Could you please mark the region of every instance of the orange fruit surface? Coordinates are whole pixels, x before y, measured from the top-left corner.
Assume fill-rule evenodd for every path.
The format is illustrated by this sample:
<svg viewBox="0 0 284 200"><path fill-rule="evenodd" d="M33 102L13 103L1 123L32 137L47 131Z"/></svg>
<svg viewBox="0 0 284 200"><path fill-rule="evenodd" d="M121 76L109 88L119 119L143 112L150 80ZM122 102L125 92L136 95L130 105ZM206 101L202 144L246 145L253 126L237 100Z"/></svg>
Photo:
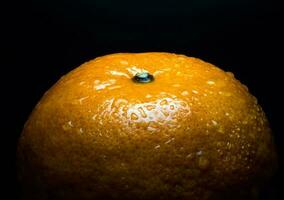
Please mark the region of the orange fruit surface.
<svg viewBox="0 0 284 200"><path fill-rule="evenodd" d="M23 184L23 195L28 199L121 199L125 200L168 199L191 200L249 198L265 180L271 176L275 166L275 153L270 129L264 113L254 97L249 93L247 87L243 85L229 72L225 72L213 65L196 58L167 53L119 53L100 57L85 63L64 76L44 95L35 108L25 126L19 142L18 154L20 178ZM147 83L135 82L133 78L139 74L148 72L155 79Z"/></svg>

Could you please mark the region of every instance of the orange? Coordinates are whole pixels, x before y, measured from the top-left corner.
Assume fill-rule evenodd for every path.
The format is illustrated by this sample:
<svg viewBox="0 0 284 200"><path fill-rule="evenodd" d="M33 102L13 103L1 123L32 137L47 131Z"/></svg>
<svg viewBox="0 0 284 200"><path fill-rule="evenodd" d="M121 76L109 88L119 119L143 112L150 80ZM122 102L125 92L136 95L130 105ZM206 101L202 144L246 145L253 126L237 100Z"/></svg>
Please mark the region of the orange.
<svg viewBox="0 0 284 200"><path fill-rule="evenodd" d="M19 144L19 159L20 177L23 184L23 195L30 199L126 199L188 199L193 200L246 198L270 177L275 167L275 153L270 129L264 113L254 97L249 93L247 87L243 85L229 72L225 72L213 65L196 58L167 53L118 53L97 58L82 65L61 78L51 89L47 91L35 108L25 126Z"/></svg>

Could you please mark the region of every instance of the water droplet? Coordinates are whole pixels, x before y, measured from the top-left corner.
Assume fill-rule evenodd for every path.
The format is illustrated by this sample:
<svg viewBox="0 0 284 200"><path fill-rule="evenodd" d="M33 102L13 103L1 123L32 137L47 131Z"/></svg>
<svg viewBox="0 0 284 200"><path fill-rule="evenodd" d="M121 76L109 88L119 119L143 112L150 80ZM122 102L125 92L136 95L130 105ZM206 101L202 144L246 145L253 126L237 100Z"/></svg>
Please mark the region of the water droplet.
<svg viewBox="0 0 284 200"><path fill-rule="evenodd" d="M201 149L200 151L196 152L197 157L198 156L201 156L203 153Z"/></svg>
<svg viewBox="0 0 284 200"><path fill-rule="evenodd" d="M173 110L174 110L175 106L174 108L174 105L170 105L170 109Z"/></svg>
<svg viewBox="0 0 284 200"><path fill-rule="evenodd" d="M73 127L72 121L69 121L68 124L70 127Z"/></svg>
<svg viewBox="0 0 284 200"><path fill-rule="evenodd" d="M119 107L119 106L123 106L123 108L127 107L125 105L129 102L127 100L123 99L116 99L114 102L114 106Z"/></svg>
<svg viewBox="0 0 284 200"><path fill-rule="evenodd" d="M103 82L99 84L96 83L97 79L95 82L94 89L96 90L100 90L104 89L109 86L113 85L116 81L117 80L111 79L110 80Z"/></svg>
<svg viewBox="0 0 284 200"><path fill-rule="evenodd" d="M139 117L138 118L137 114L133 113L131 113L131 120L137 120Z"/></svg>
<svg viewBox="0 0 284 200"><path fill-rule="evenodd" d="M226 144L229 150L230 148L231 150L232 144L230 142L226 142L228 143Z"/></svg>
<svg viewBox="0 0 284 200"><path fill-rule="evenodd" d="M187 155L186 158L192 158L192 154L191 153Z"/></svg>
<svg viewBox="0 0 284 200"><path fill-rule="evenodd" d="M84 97L83 97L79 99L79 103L82 104L83 104L83 101L88 98L90 97L88 96Z"/></svg>
<svg viewBox="0 0 284 200"><path fill-rule="evenodd" d="M170 116L169 115L169 113L167 111L161 110L161 113L166 117Z"/></svg>
<svg viewBox="0 0 284 200"><path fill-rule="evenodd" d="M62 125L63 130L65 131L70 130L73 126L72 121L68 121L66 124Z"/></svg>
<svg viewBox="0 0 284 200"><path fill-rule="evenodd" d="M223 157L224 153L221 149L218 149L217 151L221 157L222 155Z"/></svg>
<svg viewBox="0 0 284 200"><path fill-rule="evenodd" d="M108 72L112 75L119 76L123 76L129 78L130 78L128 74L122 72L116 71L112 71L112 70Z"/></svg>
<svg viewBox="0 0 284 200"><path fill-rule="evenodd" d="M168 144L174 140L175 140L175 138L171 138L171 139L165 142L165 144Z"/></svg>
<svg viewBox="0 0 284 200"><path fill-rule="evenodd" d="M138 110L143 118L146 118L147 116L147 115L142 107L139 107Z"/></svg>
<svg viewBox="0 0 284 200"><path fill-rule="evenodd" d="M215 120L211 120L213 125L216 126L218 124Z"/></svg>
<svg viewBox="0 0 284 200"><path fill-rule="evenodd" d="M163 99L160 103L161 106L169 104L167 103L169 102L165 99Z"/></svg>
<svg viewBox="0 0 284 200"><path fill-rule="evenodd" d="M209 81L208 79L207 84L211 85L215 84L215 82L210 80Z"/></svg>
<svg viewBox="0 0 284 200"><path fill-rule="evenodd" d="M148 71L144 69L140 68L137 67L137 66L134 66L126 68L130 74L131 73L134 77L137 73L141 73L146 72L148 73Z"/></svg>
<svg viewBox="0 0 284 200"><path fill-rule="evenodd" d="M189 95L188 91L184 91L180 94L183 96L185 96Z"/></svg>
<svg viewBox="0 0 284 200"><path fill-rule="evenodd" d="M123 112L127 112L128 109L127 106L124 106L122 109Z"/></svg>
<svg viewBox="0 0 284 200"><path fill-rule="evenodd" d="M156 122L152 121L151 120L148 124L148 130L154 131L158 129L158 126Z"/></svg>
<svg viewBox="0 0 284 200"><path fill-rule="evenodd" d="M84 132L82 128L80 128L79 131L81 133L83 133Z"/></svg>
<svg viewBox="0 0 284 200"><path fill-rule="evenodd" d="M147 105L146 108L149 112L150 111L154 109L156 107L153 105Z"/></svg>

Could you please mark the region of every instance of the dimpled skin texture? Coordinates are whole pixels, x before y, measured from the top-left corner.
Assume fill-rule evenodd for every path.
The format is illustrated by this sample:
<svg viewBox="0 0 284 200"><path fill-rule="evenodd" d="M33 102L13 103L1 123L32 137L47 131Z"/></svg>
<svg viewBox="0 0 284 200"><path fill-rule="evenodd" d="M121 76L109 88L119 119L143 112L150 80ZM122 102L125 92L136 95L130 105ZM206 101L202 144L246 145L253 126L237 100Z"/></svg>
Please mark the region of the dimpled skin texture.
<svg viewBox="0 0 284 200"><path fill-rule="evenodd" d="M251 193L270 176L274 169L275 155L271 133L266 118L255 97L250 95L247 88L235 79L233 75L199 59L168 53L119 53L96 58L82 65L61 78L42 98L35 108L25 126L19 142L18 154L20 179L23 183L23 196L29 199L121 199L125 200L172 199L191 200L249 198ZM147 71L156 79L150 83L135 83L130 79L140 71Z"/></svg>

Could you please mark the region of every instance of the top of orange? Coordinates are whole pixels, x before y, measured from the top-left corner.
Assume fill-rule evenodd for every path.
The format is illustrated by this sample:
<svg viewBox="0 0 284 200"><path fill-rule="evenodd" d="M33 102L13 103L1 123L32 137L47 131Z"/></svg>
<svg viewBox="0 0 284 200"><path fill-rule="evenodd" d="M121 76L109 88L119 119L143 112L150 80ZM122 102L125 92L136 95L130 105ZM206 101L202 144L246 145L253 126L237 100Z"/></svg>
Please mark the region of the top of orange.
<svg viewBox="0 0 284 200"><path fill-rule="evenodd" d="M238 189L245 185L251 187L255 185L255 181L269 175L272 168L269 163L275 159L269 126L264 114L257 102L256 98L249 94L247 87L241 84L233 75L199 59L168 53L118 53L97 58L82 65L63 77L46 93L33 112L25 127L20 146L28 155L31 150L36 156L27 161L48 170L39 170L38 175L47 174L53 178L42 179L44 183L52 188L70 184L77 188L75 192L63 190L68 194L94 197L110 196L112 198L118 196L126 198L155 198L166 194L174 198L205 199L214 194L214 190L223 191L223 196L232 185ZM86 187L92 187L92 192L84 193Z"/></svg>

